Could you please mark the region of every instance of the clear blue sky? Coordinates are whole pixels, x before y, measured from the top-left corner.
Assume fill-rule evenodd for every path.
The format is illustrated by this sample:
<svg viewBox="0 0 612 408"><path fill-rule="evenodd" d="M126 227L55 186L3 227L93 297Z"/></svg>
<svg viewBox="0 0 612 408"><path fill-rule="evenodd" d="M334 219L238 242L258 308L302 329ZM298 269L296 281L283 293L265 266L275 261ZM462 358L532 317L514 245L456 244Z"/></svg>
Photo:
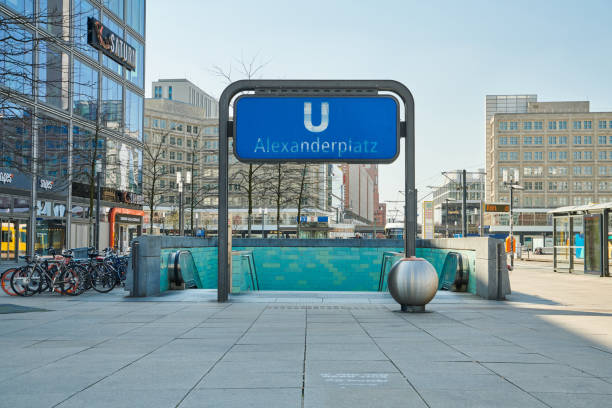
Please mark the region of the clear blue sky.
<svg viewBox="0 0 612 408"><path fill-rule="evenodd" d="M147 44L146 76L148 97L151 81L159 78L186 77L217 98L224 87L224 82L209 71L214 64L226 68L242 56L248 60L258 54L260 62L267 62L260 77L270 79L396 79L407 85L414 94L416 109L416 178L420 196L429 192L425 186L442 182L441 171L459 168L476 169L484 166L484 102L486 94L536 93L540 101L563 100L591 100L591 111L612 111L612 1L356 1L244 1L148 0L147 5ZM403 162L402 156L395 164L380 167L381 200L402 199L397 191L403 188Z"/></svg>

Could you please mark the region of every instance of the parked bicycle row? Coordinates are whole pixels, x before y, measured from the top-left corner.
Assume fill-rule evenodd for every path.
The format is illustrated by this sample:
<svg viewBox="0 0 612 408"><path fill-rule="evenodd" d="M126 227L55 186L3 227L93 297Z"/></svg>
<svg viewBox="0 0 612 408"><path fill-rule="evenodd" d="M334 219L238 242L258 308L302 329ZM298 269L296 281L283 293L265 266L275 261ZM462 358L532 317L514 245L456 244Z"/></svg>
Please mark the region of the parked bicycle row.
<svg viewBox="0 0 612 408"><path fill-rule="evenodd" d="M127 256L118 256L112 249L108 248L99 253L92 248L88 248L88 259L75 259L74 255L72 250L65 250L59 255L51 251L48 256L21 256L26 262L24 266L10 268L3 272L0 278L0 283L4 292L12 296L31 296L44 292L59 293L63 295L77 296L91 289L101 293L107 293L119 286L124 286L128 262Z"/></svg>

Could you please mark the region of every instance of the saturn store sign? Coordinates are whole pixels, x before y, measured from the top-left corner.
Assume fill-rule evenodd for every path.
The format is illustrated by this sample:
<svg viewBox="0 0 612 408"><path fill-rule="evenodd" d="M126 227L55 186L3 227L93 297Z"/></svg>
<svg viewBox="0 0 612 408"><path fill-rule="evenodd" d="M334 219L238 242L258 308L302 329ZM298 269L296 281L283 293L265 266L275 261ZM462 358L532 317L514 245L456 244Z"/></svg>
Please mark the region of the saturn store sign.
<svg viewBox="0 0 612 408"><path fill-rule="evenodd" d="M88 44L97 49L101 50L105 55L126 67L128 70L133 71L136 67L136 52L135 48L131 46L123 39L106 27L99 21L89 16L88 21Z"/></svg>

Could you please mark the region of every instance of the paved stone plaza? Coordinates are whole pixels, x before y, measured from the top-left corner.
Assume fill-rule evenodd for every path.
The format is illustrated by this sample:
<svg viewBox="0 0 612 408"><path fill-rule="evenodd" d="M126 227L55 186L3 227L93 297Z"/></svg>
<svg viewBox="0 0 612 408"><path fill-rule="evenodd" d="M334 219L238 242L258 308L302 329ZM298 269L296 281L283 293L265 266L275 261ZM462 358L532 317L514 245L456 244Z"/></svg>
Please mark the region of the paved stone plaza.
<svg viewBox="0 0 612 408"><path fill-rule="evenodd" d="M230 303L217 305L215 291L174 292L158 298L126 299L119 290L106 295L88 294L79 297L39 296L31 298L0 297L0 304L45 308L43 312L0 306L0 387L2 407L352 407L612 407L612 279L589 276L554 274L547 263L519 262L510 277L514 293L507 302L486 301L471 295L439 292L425 314L402 314L387 293L264 293L233 297Z"/></svg>

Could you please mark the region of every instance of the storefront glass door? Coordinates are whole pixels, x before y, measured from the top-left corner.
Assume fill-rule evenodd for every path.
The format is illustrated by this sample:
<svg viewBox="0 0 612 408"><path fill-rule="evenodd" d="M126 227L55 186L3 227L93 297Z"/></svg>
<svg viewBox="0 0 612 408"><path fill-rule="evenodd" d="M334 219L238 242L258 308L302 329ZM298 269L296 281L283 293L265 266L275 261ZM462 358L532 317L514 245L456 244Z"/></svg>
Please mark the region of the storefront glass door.
<svg viewBox="0 0 612 408"><path fill-rule="evenodd" d="M554 248L556 255L555 271L569 272L570 268L570 220L568 216L554 217L556 231L554 243Z"/></svg>

